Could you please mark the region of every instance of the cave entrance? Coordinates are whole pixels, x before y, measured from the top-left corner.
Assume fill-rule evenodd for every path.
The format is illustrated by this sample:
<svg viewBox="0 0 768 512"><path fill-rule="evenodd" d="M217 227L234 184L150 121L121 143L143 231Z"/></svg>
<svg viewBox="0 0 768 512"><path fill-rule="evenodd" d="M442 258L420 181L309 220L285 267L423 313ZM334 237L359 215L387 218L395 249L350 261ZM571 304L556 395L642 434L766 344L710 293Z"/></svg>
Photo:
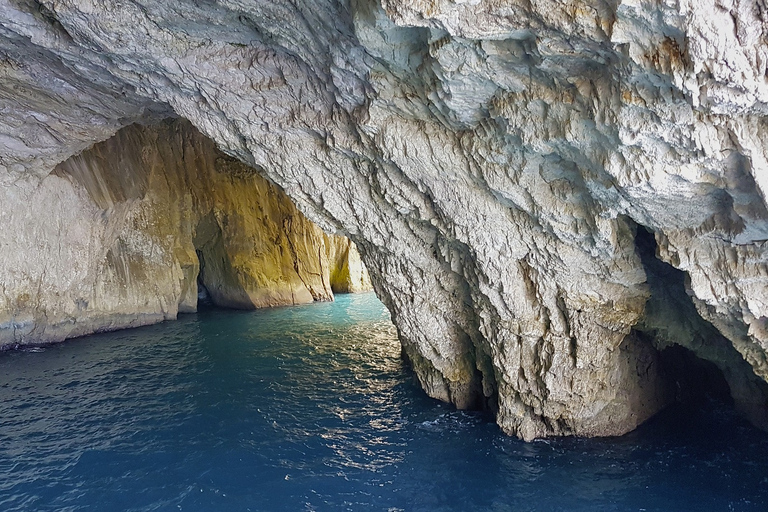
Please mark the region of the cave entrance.
<svg viewBox="0 0 768 512"><path fill-rule="evenodd" d="M720 366L725 362L719 360L713 348L717 346L717 351L735 351L728 341L709 323L700 316L686 288L687 274L660 259L655 235L642 225L637 225L635 239L636 249L645 270L651 295L646 305L645 316L638 327L640 331L651 338L653 345L657 348L663 376L667 379L675 402L691 406L700 406L712 399L727 405L733 405L730 386Z"/></svg>
<svg viewBox="0 0 768 512"><path fill-rule="evenodd" d="M646 337L659 352L659 362L662 368L661 377L667 380L670 393L676 403L691 407L699 408L713 402L733 407L757 426L768 426L768 385L757 376L750 365L719 330L699 314L689 289L688 277L686 273L661 260L657 255L658 249L654 234L643 226L637 225L635 238L636 250L645 270L650 293L644 316L635 328L640 335Z"/></svg>

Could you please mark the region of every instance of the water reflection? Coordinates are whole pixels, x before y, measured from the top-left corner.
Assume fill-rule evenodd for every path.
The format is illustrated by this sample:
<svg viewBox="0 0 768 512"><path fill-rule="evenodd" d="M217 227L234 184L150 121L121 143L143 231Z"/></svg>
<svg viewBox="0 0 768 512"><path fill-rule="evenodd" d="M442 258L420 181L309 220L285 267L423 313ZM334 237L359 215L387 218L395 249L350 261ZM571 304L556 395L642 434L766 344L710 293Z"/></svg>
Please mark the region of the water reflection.
<svg viewBox="0 0 768 512"><path fill-rule="evenodd" d="M157 326L87 338L33 353L14 352L0 355L0 510L536 510L767 510L768 438L721 409L671 412L630 435L614 439L562 439L525 443L503 436L487 416L457 411L424 397L403 365L395 332L383 308L372 295L340 297L337 303L253 312L210 311Z"/></svg>

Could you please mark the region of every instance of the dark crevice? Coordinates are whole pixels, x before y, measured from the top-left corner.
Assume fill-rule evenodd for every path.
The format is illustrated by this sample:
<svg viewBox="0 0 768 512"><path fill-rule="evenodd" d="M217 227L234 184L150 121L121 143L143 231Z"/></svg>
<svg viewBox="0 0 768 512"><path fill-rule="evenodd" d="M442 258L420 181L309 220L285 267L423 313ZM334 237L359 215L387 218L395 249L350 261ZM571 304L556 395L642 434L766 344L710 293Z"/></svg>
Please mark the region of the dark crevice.
<svg viewBox="0 0 768 512"><path fill-rule="evenodd" d="M215 306L206 286L205 285L205 279L204 275L205 271L205 259L202 251L196 249L196 253L199 264L199 271L197 277L197 306L198 310L202 308L211 308Z"/></svg>
<svg viewBox="0 0 768 512"><path fill-rule="evenodd" d="M673 387L675 402L688 406L699 407L713 401L732 407L734 403L731 395L731 391L722 371L713 363L697 357L692 351L679 345L673 345L664 349L660 353L660 360L663 373L669 380Z"/></svg>
<svg viewBox="0 0 768 512"><path fill-rule="evenodd" d="M483 381L484 377L483 373L480 369L475 368L472 378L467 387L465 409L479 411L486 411L490 410L491 403L489 397L486 397L483 392Z"/></svg>

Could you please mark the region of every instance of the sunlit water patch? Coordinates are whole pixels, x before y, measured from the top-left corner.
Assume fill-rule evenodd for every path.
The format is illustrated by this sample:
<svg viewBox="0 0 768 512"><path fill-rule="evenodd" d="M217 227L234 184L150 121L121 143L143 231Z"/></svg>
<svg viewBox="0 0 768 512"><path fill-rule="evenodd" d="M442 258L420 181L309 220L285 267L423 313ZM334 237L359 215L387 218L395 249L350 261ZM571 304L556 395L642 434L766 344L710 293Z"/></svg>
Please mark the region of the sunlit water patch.
<svg viewBox="0 0 768 512"><path fill-rule="evenodd" d="M37 351L0 353L0 511L185 511L328 510L443 511L768 510L768 438L720 408L694 412L669 412L628 436L612 439L563 439L524 443L503 435L487 416L458 412L424 396L400 359L400 348L386 311L372 294L340 296L336 303L250 312L212 310L152 327L87 337Z"/></svg>

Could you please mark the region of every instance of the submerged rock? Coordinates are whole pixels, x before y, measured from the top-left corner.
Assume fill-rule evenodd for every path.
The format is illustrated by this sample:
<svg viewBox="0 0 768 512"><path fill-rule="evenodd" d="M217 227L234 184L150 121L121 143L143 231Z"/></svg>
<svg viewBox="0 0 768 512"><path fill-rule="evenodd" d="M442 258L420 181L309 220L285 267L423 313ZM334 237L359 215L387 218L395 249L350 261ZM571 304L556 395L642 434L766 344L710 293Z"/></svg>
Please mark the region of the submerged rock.
<svg viewBox="0 0 768 512"><path fill-rule="evenodd" d="M4 228L0 276L19 276L29 256L47 262L72 261L67 267L42 265L22 279L30 285L53 273L72 287L91 286L106 255L57 245L59 239L87 240L92 227L67 220L84 205L78 189L64 187L56 165L130 123L176 115L186 118L226 152L278 184L307 216L328 231L347 234L358 246L376 291L391 312L406 353L427 393L462 407L492 407L503 430L526 439L549 435L612 435L627 432L675 398L676 364L664 364L659 351L675 343L722 370L737 405L759 424L765 416L768 373L768 271L766 267L768 160L766 153L768 97L765 8L752 1L619 2L392 0L238 2L49 0L39 2L0 0L5 17L0 22L0 97L4 114L0 121L0 220ZM130 268L136 249L157 256L157 282L186 283L182 264L174 271L148 241L134 241L112 257L114 268ZM5 293L3 311L27 311L29 318L12 317L21 330L40 324L36 296ZM167 315L178 303L158 293L150 301L133 299L143 315ZM666 272L655 268L655 259L679 270L672 295L664 295ZM22 199L39 195L47 211L13 211ZM134 222L152 222L127 208L113 213ZM19 236L36 242L6 259ZM215 239L216 214L199 231ZM305 286L304 297L325 293L322 283ZM85 314L70 304L63 310L75 321ZM194 266L188 243L177 257ZM655 241L650 251L641 248L642 231ZM228 300L243 301L226 282ZM115 293L99 287L82 295ZM96 206L80 215L97 216Z"/></svg>

